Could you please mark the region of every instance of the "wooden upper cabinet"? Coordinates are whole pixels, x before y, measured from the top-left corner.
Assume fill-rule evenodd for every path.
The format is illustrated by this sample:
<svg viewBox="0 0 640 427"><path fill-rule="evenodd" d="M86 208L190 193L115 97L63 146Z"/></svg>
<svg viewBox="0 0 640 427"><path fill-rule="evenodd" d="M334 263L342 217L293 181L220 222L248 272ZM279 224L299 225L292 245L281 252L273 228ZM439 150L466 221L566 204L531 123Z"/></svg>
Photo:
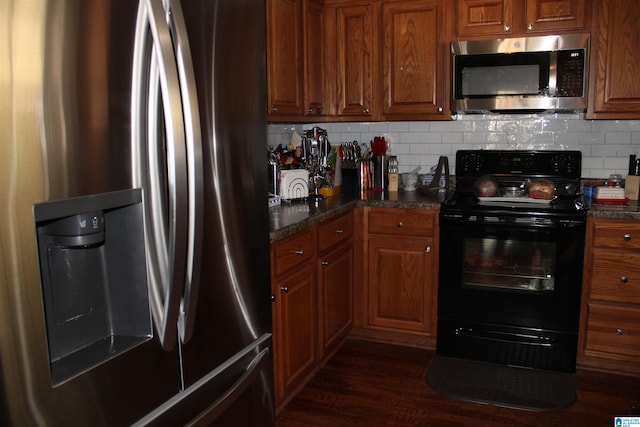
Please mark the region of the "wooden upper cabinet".
<svg viewBox="0 0 640 427"><path fill-rule="evenodd" d="M408 1L383 3L382 8L383 33L382 60L383 115L386 120L395 116L405 118L413 116L424 119L431 115L443 115L444 105L444 57L442 23L444 19L443 0L416 0Z"/></svg>
<svg viewBox="0 0 640 427"><path fill-rule="evenodd" d="M527 0L525 14L525 32L554 32L564 30L583 30L587 28L586 16L588 16L585 4L587 0Z"/></svg>
<svg viewBox="0 0 640 427"><path fill-rule="evenodd" d="M303 28L304 50L303 54L304 62L304 74L302 78L304 87L303 100L304 98L304 114L307 116L323 116L328 113L327 104L327 95L325 86L327 81L324 70L326 59L325 55L326 43L324 34L325 28L325 21L324 6L321 1L313 0L304 0L303 9L303 14L304 30Z"/></svg>
<svg viewBox="0 0 640 427"><path fill-rule="evenodd" d="M636 0L599 0L594 3L591 45L589 99L588 103L587 118L592 119L640 119L640 80L636 75L640 57L639 45L640 47L640 2Z"/></svg>
<svg viewBox="0 0 640 427"><path fill-rule="evenodd" d="M586 7L587 0L456 0L456 26L457 36L464 38L472 36L515 36L562 32L583 31L588 29L588 11Z"/></svg>
<svg viewBox="0 0 640 427"><path fill-rule="evenodd" d="M339 6L335 9L337 46L337 56L335 65L337 72L337 86L336 103L338 116L348 116L352 119L371 120L373 116L373 81L374 59L373 4L369 3Z"/></svg>
<svg viewBox="0 0 640 427"><path fill-rule="evenodd" d="M304 111L303 104L303 98L302 39L302 0L267 0L267 80L268 84L267 93L267 115L269 120L276 120L302 116Z"/></svg>
<svg viewBox="0 0 640 427"><path fill-rule="evenodd" d="M456 22L456 30L458 36L482 35L509 35L512 33L513 19L513 0L456 0L456 8L455 12Z"/></svg>

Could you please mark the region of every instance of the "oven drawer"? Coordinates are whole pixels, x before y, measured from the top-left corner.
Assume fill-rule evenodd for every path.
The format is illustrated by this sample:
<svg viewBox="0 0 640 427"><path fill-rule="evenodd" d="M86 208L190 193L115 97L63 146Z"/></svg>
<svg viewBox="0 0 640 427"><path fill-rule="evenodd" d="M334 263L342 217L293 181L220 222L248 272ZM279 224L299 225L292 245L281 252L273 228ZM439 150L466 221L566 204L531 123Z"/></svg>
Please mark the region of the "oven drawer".
<svg viewBox="0 0 640 427"><path fill-rule="evenodd" d="M624 303L640 303L640 253L594 251L593 256L590 299L621 302Z"/></svg>
<svg viewBox="0 0 640 427"><path fill-rule="evenodd" d="M348 240L353 234L353 213L348 213L330 221L322 224L318 228L318 247L320 252L321 252L340 242Z"/></svg>
<svg viewBox="0 0 640 427"><path fill-rule="evenodd" d="M626 220L598 220L594 222L594 247L618 248L635 249L640 249L640 224L633 224Z"/></svg>
<svg viewBox="0 0 640 427"><path fill-rule="evenodd" d="M590 303L588 306L586 343L585 347L587 351L594 351L627 356L640 357L640 310L628 307L620 307L594 303Z"/></svg>
<svg viewBox="0 0 640 427"><path fill-rule="evenodd" d="M433 236L435 225L435 214L428 211L416 209L408 209L390 208L388 209L371 209L368 216L368 232L374 234L385 234L405 236Z"/></svg>
<svg viewBox="0 0 640 427"><path fill-rule="evenodd" d="M276 276L308 260L312 259L315 255L315 228L311 227L303 231L299 232L292 236L277 242L273 246L273 250L274 258L273 263Z"/></svg>

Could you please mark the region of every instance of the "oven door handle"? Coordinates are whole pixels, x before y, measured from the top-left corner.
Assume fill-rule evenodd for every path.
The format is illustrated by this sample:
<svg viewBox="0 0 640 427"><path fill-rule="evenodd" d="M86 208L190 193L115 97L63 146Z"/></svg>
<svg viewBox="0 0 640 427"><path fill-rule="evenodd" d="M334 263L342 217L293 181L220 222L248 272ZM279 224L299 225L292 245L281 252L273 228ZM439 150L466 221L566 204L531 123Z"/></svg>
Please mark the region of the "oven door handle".
<svg viewBox="0 0 640 427"><path fill-rule="evenodd" d="M461 336L483 340L503 342L514 343L546 347L551 347L557 344L557 340L556 339L549 337L530 334L522 334L499 331L462 327L454 329L457 336Z"/></svg>

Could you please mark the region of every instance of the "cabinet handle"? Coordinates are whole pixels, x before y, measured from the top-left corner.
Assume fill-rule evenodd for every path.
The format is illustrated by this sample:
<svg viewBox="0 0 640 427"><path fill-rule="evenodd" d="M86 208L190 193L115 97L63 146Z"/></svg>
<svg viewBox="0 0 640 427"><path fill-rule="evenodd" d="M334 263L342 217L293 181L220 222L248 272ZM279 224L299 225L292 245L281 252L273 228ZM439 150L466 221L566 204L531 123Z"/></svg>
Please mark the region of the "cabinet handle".
<svg viewBox="0 0 640 427"><path fill-rule="evenodd" d="M431 247L429 246L428 245L425 249L425 253L430 253L431 251Z"/></svg>
<svg viewBox="0 0 640 427"><path fill-rule="evenodd" d="M329 264L329 262L327 261L322 261L321 264L323 267L327 267Z"/></svg>
<svg viewBox="0 0 640 427"><path fill-rule="evenodd" d="M294 254L301 256L304 255L304 250L297 250L293 252L295 253Z"/></svg>
<svg viewBox="0 0 640 427"><path fill-rule="evenodd" d="M510 25L506 24L504 26L504 30L507 31L511 30L510 29Z"/></svg>
<svg viewBox="0 0 640 427"><path fill-rule="evenodd" d="M363 111L364 114L369 114L370 112L371 111L367 108L364 108Z"/></svg>
<svg viewBox="0 0 640 427"><path fill-rule="evenodd" d="M629 234L624 234L623 239L626 241L630 241L631 239L631 235Z"/></svg>
<svg viewBox="0 0 640 427"><path fill-rule="evenodd" d="M284 286L280 288L282 292L287 293L288 293L289 289L288 286Z"/></svg>
<svg viewBox="0 0 640 427"><path fill-rule="evenodd" d="M626 276L622 276L620 279L620 282L623 283L623 284L628 282L628 278Z"/></svg>
<svg viewBox="0 0 640 427"><path fill-rule="evenodd" d="M532 23L528 23L527 25L527 29L529 30L533 30L534 26Z"/></svg>
<svg viewBox="0 0 640 427"><path fill-rule="evenodd" d="M309 114L313 114L314 113L314 109L310 107L307 109L307 113Z"/></svg>
<svg viewBox="0 0 640 427"><path fill-rule="evenodd" d="M272 107L271 109L271 113L276 113L278 112L278 108L276 107Z"/></svg>
<svg viewBox="0 0 640 427"><path fill-rule="evenodd" d="M344 234L344 230L340 229L334 231L336 232L334 233L339 234Z"/></svg>
<svg viewBox="0 0 640 427"><path fill-rule="evenodd" d="M616 328L616 335L621 336L623 335L624 331L622 329L618 328L617 330Z"/></svg>
<svg viewBox="0 0 640 427"><path fill-rule="evenodd" d="M439 113L442 113L443 112L443 108L441 107L437 107L436 111Z"/></svg>
<svg viewBox="0 0 640 427"><path fill-rule="evenodd" d="M270 301L273 302L277 301L276 300L276 296L272 294L270 297Z"/></svg>
<svg viewBox="0 0 640 427"><path fill-rule="evenodd" d="M397 227L399 228L402 228L403 227L403 223L404 222L400 221L397 223Z"/></svg>

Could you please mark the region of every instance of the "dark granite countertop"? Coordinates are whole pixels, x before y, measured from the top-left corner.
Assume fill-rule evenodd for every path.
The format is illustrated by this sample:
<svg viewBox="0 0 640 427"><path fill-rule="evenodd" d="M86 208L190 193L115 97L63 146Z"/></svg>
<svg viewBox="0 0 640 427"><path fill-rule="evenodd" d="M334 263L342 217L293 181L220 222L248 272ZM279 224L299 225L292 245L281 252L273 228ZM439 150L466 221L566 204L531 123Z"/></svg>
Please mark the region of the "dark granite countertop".
<svg viewBox="0 0 640 427"><path fill-rule="evenodd" d="M447 194L444 190L435 194L426 194L421 191L407 192L402 190L393 193L368 191L361 196L354 196L342 194L337 196L319 200L297 201L283 201L280 205L269 208L270 237L271 242L277 241L355 207L356 206L367 206L399 208L439 209L441 203Z"/></svg>
<svg viewBox="0 0 640 427"><path fill-rule="evenodd" d="M287 202L283 201L281 205L269 208L270 239L272 243L323 221L357 206L387 207L396 208L439 209L441 203L448 194L443 191L433 194L427 194L420 191L408 192L401 190L396 193L392 193L368 191L361 196L352 196L343 194L316 201L312 200ZM606 218L640 219L640 201L629 201L624 205L587 203L589 217Z"/></svg>
<svg viewBox="0 0 640 427"><path fill-rule="evenodd" d="M608 204L586 203L589 209L588 214L589 217L603 218L640 219L640 202L636 200L630 200L624 204Z"/></svg>

